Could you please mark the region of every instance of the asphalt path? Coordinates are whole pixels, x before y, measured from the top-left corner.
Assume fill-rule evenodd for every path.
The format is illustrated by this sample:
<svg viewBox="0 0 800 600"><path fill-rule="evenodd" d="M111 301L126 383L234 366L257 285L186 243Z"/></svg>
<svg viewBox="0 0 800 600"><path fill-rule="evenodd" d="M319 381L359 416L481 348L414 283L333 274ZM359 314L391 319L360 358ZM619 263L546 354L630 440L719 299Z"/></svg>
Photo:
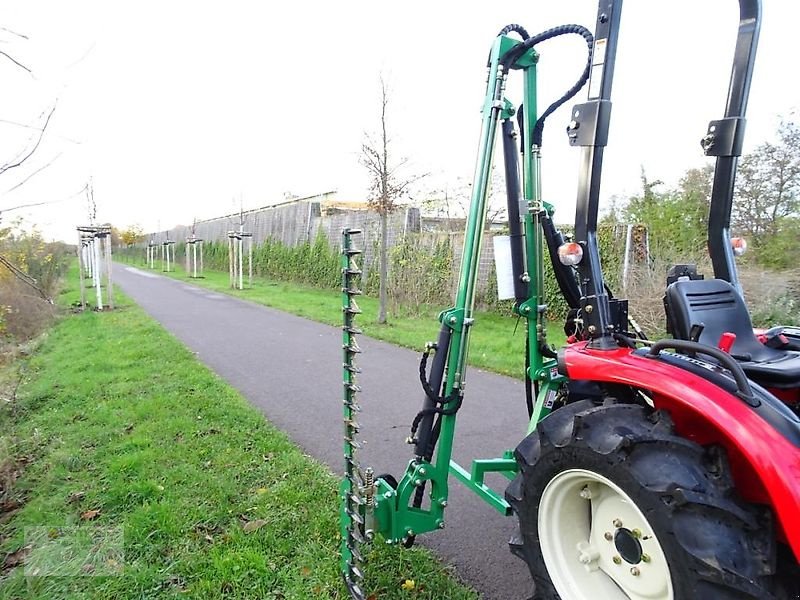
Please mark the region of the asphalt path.
<svg viewBox="0 0 800 600"><path fill-rule="evenodd" d="M116 264L113 278L123 291L196 354L200 360L239 391L275 425L288 434L304 451L325 463L335 472L342 473L341 330L136 268ZM526 565L509 552L507 543L515 527L515 518L501 515L451 478L449 505L445 512L446 529L420 536L417 541L432 549L446 564L453 565L461 578L490 600L528 599L533 589ZM402 474L412 450L404 443L411 422L423 399L418 377L419 353L359 335L362 392L358 397L363 409L359 419L366 445L361 454L362 464L374 466L376 473ZM469 372L464 403L459 412L453 458L467 468L473 458L499 457L505 449L514 447L524 434L527 422L523 385L519 381L472 368ZM498 476L486 481L501 491L505 480ZM340 295L331 293L331 303L338 306Z"/></svg>

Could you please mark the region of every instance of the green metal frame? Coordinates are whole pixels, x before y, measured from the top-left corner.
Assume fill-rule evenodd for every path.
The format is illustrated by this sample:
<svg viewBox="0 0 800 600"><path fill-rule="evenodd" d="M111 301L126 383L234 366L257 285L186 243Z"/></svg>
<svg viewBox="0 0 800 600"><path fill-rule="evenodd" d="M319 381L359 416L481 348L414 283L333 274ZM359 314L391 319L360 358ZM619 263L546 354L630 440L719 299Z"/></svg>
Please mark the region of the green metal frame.
<svg viewBox="0 0 800 600"><path fill-rule="evenodd" d="M512 515L512 510L502 494L485 483L486 473L500 473L511 480L519 469L510 449L500 458L474 459L468 470L451 459L457 414L443 414L436 450L431 461L412 458L395 489L381 478L375 482L374 499L364 510L363 519L389 543L405 542L416 535L444 527L444 513L449 493L450 474L503 515ZM514 117L516 109L504 96L507 75L501 64L501 58L520 41L507 36L498 36L491 50L486 94L483 105L481 134L455 304L438 316L441 324L450 329L450 346L436 351L447 352L444 397L464 393L470 333L474 323L473 311L495 143L500 121ZM525 233L528 298L517 306L516 311L525 321L529 338L528 374L538 390L532 417L527 426L528 434L551 411L556 393L566 380L557 373L555 360L546 358L539 349L547 343L546 333L543 273L543 236L540 221L545 212L552 213L552 207L542 201L541 193L538 149L526 144L523 153L522 173L524 198L527 210L523 216ZM536 77L537 53L531 48L517 60L513 68L521 70L524 78L524 140L531 140L536 118ZM428 486L429 503L420 507L412 506L419 485ZM346 500L348 486L343 485L342 498ZM525 434L522 426L515 445ZM351 519L344 512L342 520Z"/></svg>

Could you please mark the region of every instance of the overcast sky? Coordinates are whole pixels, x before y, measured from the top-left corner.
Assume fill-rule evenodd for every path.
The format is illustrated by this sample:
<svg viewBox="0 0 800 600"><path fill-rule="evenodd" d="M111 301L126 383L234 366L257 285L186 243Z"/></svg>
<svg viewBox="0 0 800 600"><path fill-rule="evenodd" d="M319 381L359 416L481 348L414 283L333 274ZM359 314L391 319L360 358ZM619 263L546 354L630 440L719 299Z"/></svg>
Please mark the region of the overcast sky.
<svg viewBox="0 0 800 600"><path fill-rule="evenodd" d="M3 2L0 48L31 69L30 75L0 55L0 162L14 157L36 131L21 125L36 126L57 102L51 124L37 153L23 166L0 175L0 210L30 202L58 201L44 207L6 214L24 216L51 237L74 238L74 227L87 221L86 200L79 192L92 177L99 219L121 227L137 223L149 231L202 219L280 201L285 191L303 196L337 189L341 200L364 199L367 179L357 160L364 133L378 127L380 73L391 85L388 119L397 157L409 157L409 173L430 172L426 187L442 187L472 175L488 49L498 30L510 22L521 23L532 33L569 21L593 27L596 0L507 2L279 2L55 1ZM686 168L704 164L699 144L709 120L722 117L738 18L736 0L625 0L614 88L612 126L603 185L603 198L636 192L642 165L650 177L674 183ZM796 25L800 20L800 3L793 0L764 0L764 19L748 114L747 148L772 137L779 117L800 107L800 81L796 75ZM569 116L563 109L550 118L544 141L544 195L558 207L558 221L573 220L578 151L567 146L564 128ZM570 36L540 46L540 100L543 105L561 94L579 75L585 60L581 38ZM55 158L55 162L14 191L6 191Z"/></svg>

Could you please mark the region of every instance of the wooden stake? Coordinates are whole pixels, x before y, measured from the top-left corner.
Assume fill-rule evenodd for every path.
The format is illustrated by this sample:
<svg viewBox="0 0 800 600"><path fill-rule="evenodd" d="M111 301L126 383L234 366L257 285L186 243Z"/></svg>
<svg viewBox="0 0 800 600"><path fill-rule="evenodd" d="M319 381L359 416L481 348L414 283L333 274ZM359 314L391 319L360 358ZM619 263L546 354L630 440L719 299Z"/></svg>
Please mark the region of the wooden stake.
<svg viewBox="0 0 800 600"><path fill-rule="evenodd" d="M79 263L80 296L80 301L82 310L85 310L86 306L85 289L85 283L84 279L85 275L84 254L84 243L82 234L79 230L78 235L78 242L77 251Z"/></svg>

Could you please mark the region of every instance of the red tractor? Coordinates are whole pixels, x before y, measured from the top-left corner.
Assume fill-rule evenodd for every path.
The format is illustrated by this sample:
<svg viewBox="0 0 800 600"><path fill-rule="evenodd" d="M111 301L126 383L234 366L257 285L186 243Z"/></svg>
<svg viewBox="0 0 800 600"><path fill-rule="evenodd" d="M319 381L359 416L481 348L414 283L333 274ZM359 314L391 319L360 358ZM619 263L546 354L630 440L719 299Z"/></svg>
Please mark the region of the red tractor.
<svg viewBox="0 0 800 600"><path fill-rule="evenodd" d="M427 348L420 371L426 398L412 428L413 456L399 480L362 471L356 457L354 334L352 299L356 271L349 234L344 235L345 389L345 448L347 475L342 484L342 571L352 596L361 597L359 544L377 534L390 543L412 544L416 535L442 527L451 474L502 513L519 518L519 532L511 542L511 550L527 562L540 598L574 600L800 599L800 330L788 327L755 332L739 286L729 228L737 161L742 149L746 107L761 17L760 0L739 0L740 22L724 118L711 122L701 143L706 155L717 158L710 203L708 242L715 278L703 279L690 264L673 267L664 299L671 338L651 342L628 317L628 301L613 297L604 282L596 236L601 172L611 113L611 92L622 0L600 0L595 32L571 24L531 36L517 24L502 29L491 50L480 147L455 306L442 312L439 340ZM498 458L476 460L468 470L450 460L457 413L465 398L466 364L493 151L498 132L503 138L509 221L510 276L517 314L527 321L528 433L510 441L517 448ZM539 158L545 118L588 83L588 101L573 106L567 131L570 144L581 149L581 166L574 233L568 240L552 224L553 207L541 198ZM536 106L537 49L540 43L564 34L579 34L587 43L588 61L577 84L540 115ZM551 258L561 291L570 307L568 344L556 351L545 341L543 255ZM504 96L507 76L516 69L524 74L524 111ZM483 480L487 472L501 472L512 480L504 494L490 489ZM522 152L522 186L517 155Z"/></svg>

